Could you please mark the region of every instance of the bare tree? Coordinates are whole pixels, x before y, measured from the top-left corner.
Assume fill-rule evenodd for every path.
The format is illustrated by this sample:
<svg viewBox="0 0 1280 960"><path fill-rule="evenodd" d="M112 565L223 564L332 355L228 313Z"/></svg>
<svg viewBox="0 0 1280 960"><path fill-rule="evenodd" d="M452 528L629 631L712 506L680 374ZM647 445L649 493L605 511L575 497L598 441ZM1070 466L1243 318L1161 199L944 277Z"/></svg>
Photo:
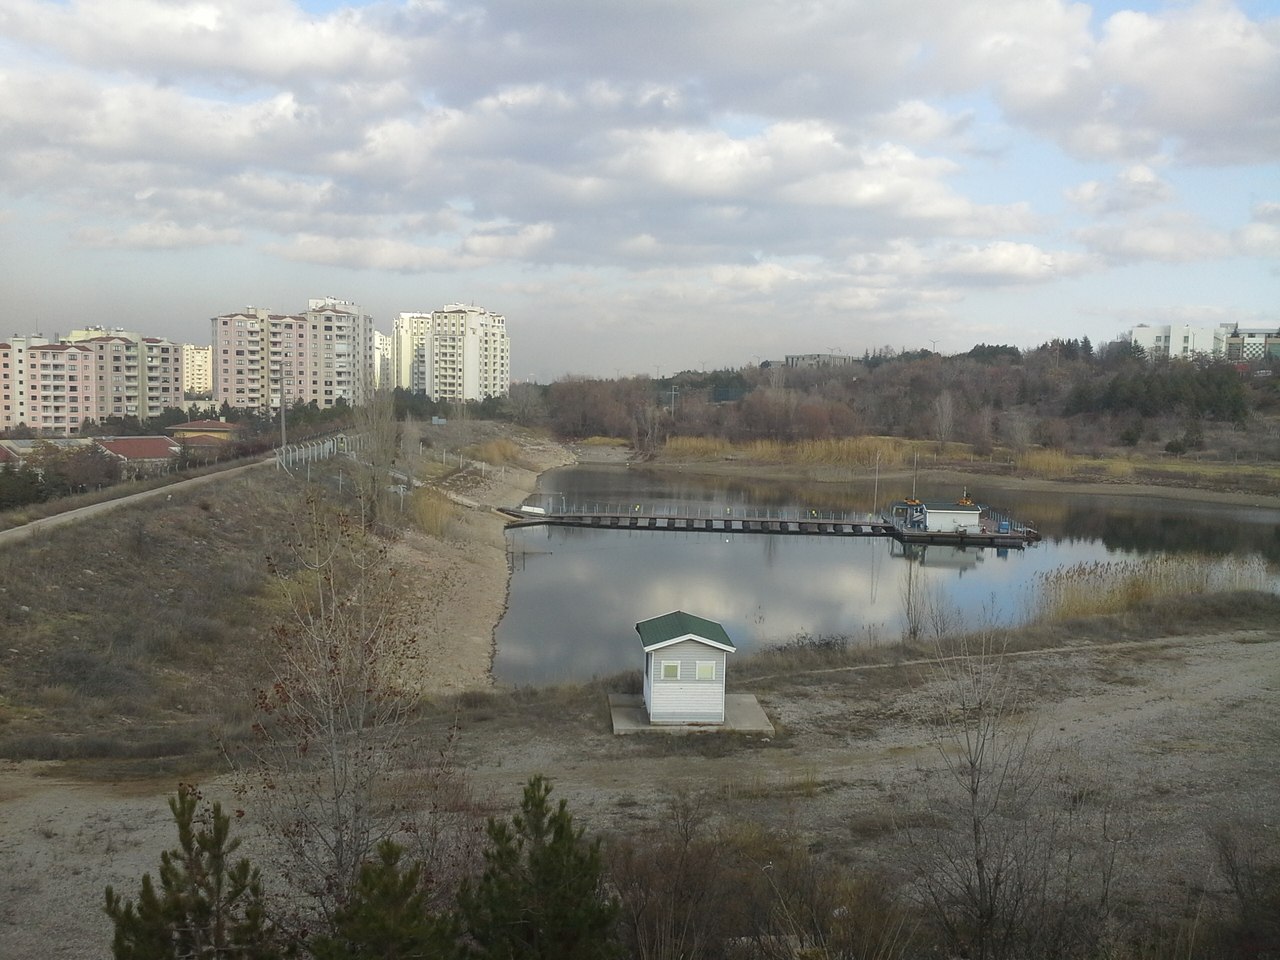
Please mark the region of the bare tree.
<svg viewBox="0 0 1280 960"><path fill-rule="evenodd" d="M950 441L954 437L956 418L956 406L953 394L948 390L944 390L933 400L933 410L935 429L935 436L938 442L943 443Z"/></svg>
<svg viewBox="0 0 1280 960"><path fill-rule="evenodd" d="M390 390L378 390L365 404L355 408L353 414L354 428L360 439L358 456L360 465L356 478L365 526L383 520L389 514L392 487L411 482L407 458L403 456L401 424L395 418L394 401Z"/></svg>
<svg viewBox="0 0 1280 960"><path fill-rule="evenodd" d="M442 809L433 803L445 797L451 810L464 788L452 763L450 748L428 757L411 730L419 704L412 677L423 604L405 591L382 543L359 523L311 496L299 523L289 556L273 562L290 611L275 629L271 684L259 692L255 742L247 764L243 764L244 788L258 798L270 832L285 845L291 882L325 916L345 901L357 880L361 864L373 855L381 840L395 838L404 845L437 844L436 827L422 822Z"/></svg>
<svg viewBox="0 0 1280 960"><path fill-rule="evenodd" d="M929 683L920 693L926 705L922 718L933 735L941 767L928 777L922 797L937 825L906 829L918 896L956 953L981 960L995 960L1013 955L1063 956L1082 948L1095 950L1105 933L1110 909L1110 891L1124 834L1118 833L1109 807L1080 771L1072 771L1060 751L1038 743L1034 724L1023 722L1018 688L1010 674L1003 646L994 630L984 630L949 643L940 637Z"/></svg>

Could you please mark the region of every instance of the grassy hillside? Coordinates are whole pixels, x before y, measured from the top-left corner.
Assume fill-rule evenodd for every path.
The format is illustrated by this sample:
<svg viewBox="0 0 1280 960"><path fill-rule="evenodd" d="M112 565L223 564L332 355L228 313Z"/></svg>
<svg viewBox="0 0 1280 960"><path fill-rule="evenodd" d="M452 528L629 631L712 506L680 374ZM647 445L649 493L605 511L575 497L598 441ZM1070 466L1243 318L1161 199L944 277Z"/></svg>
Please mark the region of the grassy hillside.
<svg viewBox="0 0 1280 960"><path fill-rule="evenodd" d="M303 501L304 485L276 471L264 469L189 491L176 487L170 499L152 498L0 549L0 757L109 761L125 773L133 760L155 773L172 765L207 763L213 754L212 730L242 727L248 722L254 684L261 675L263 640L278 611L266 557L279 551L290 517Z"/></svg>

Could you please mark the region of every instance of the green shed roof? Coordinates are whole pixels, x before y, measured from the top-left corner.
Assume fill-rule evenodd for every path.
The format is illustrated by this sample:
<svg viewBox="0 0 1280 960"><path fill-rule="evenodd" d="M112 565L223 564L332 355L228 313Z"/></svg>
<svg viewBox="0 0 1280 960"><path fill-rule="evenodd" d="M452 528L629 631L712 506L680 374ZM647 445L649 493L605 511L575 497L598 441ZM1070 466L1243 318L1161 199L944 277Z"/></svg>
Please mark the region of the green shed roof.
<svg viewBox="0 0 1280 960"><path fill-rule="evenodd" d="M636 628L642 642L643 647L647 650L691 635L730 650L736 649L720 623L680 611L673 612L637 623Z"/></svg>

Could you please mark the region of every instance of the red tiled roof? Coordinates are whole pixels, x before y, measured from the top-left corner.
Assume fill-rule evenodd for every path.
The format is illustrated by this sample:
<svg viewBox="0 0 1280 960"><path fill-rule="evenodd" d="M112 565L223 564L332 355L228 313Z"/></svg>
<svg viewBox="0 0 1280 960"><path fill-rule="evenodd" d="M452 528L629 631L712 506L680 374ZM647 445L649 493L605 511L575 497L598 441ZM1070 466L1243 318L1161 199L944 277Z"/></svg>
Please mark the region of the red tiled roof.
<svg viewBox="0 0 1280 960"><path fill-rule="evenodd" d="M17 462L19 457L4 447L0 445L0 463L11 462Z"/></svg>
<svg viewBox="0 0 1280 960"><path fill-rule="evenodd" d="M181 448L172 439L165 437L130 437L126 438L99 438L96 442L110 452L125 459L165 459L174 455Z"/></svg>
<svg viewBox="0 0 1280 960"><path fill-rule="evenodd" d="M240 429L238 424L206 419L173 425L167 428L168 431L183 430L198 430L222 433L234 432Z"/></svg>
<svg viewBox="0 0 1280 960"><path fill-rule="evenodd" d="M181 438L181 443L189 447L213 446L222 447L226 446L228 439L224 436L216 436L208 434L191 434Z"/></svg>

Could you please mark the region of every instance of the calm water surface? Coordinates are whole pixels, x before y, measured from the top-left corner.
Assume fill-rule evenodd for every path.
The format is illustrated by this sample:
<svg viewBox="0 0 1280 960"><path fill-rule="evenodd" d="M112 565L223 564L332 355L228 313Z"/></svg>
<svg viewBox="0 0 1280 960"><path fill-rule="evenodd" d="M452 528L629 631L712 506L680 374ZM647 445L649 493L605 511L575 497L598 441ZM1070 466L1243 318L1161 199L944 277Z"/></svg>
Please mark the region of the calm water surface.
<svg viewBox="0 0 1280 960"><path fill-rule="evenodd" d="M634 623L678 608L722 622L741 651L803 635L901 635L908 591L972 622L1015 622L1026 614L1037 575L1080 563L1114 561L1154 554L1193 552L1214 556L1261 555L1273 566L1280 562L1280 511L1120 496L1097 497L1000 492L989 496L971 488L974 499L1036 524L1045 540L1027 550L989 550L930 547L911 551L885 539L597 530L550 527L525 528L508 532L513 565L508 611L498 628L494 674L505 683L535 684L587 678L639 667L642 661ZM528 503L556 509L565 506L635 509L651 512L680 509L710 514L803 511L864 513L912 491L885 484L813 485L688 481L626 468L575 467L548 473ZM919 488L922 499L955 499L961 490Z"/></svg>

